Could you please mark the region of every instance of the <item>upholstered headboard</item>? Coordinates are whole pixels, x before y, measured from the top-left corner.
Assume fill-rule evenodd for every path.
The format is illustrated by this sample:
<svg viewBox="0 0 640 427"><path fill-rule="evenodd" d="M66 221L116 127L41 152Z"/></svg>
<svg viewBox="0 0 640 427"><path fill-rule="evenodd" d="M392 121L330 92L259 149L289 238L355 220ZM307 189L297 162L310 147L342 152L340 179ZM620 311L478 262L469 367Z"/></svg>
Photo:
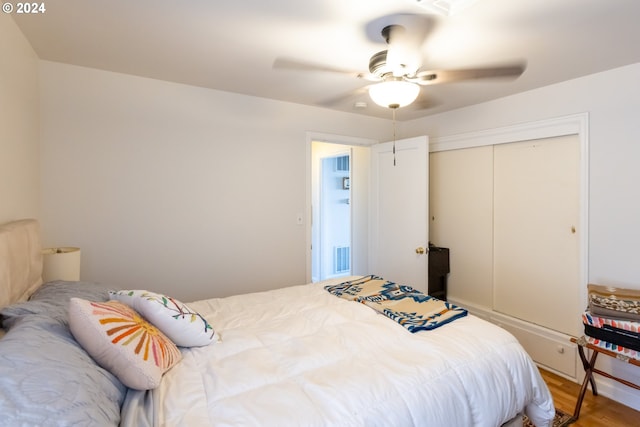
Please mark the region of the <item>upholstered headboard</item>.
<svg viewBox="0 0 640 427"><path fill-rule="evenodd" d="M42 284L42 253L39 223L33 219L24 219L0 225L0 308L12 303L25 300Z"/></svg>

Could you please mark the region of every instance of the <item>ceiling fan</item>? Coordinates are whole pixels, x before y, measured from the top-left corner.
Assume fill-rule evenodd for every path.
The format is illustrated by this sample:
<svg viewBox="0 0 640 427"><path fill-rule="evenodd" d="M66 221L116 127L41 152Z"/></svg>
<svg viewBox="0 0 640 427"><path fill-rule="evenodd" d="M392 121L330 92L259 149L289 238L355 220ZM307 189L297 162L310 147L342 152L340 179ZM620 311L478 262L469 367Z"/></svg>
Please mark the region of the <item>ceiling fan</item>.
<svg viewBox="0 0 640 427"><path fill-rule="evenodd" d="M424 15L394 15L385 21L395 20L402 23L386 23L380 32L381 36L388 45L386 49L376 53L370 58L368 72L353 72L330 66L283 58L277 58L273 64L274 68L281 68L311 71L337 72L354 76L374 83L367 87L371 98L379 106L395 109L412 104L420 96L421 86L487 78L506 77L516 78L524 72L525 66L523 62L497 66L456 69L434 70L422 69L422 61L421 48L432 21Z"/></svg>

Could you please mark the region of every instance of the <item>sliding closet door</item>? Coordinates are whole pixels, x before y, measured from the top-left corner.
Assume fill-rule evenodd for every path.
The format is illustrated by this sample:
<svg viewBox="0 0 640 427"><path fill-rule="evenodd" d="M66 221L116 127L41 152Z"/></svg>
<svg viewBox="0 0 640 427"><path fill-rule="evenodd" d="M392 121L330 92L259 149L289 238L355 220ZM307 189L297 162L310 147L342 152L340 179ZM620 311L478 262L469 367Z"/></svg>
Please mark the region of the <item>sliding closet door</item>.
<svg viewBox="0 0 640 427"><path fill-rule="evenodd" d="M580 335L579 316L584 307L579 307L580 285L579 233L580 157L579 139L576 135L498 145L494 146L494 310L571 335Z"/></svg>
<svg viewBox="0 0 640 427"><path fill-rule="evenodd" d="M437 246L449 247L451 271L448 277L448 296L462 304L469 303L485 307L492 307L493 268L493 198L493 146L484 146L436 152L430 154L430 193L430 221L429 238Z"/></svg>

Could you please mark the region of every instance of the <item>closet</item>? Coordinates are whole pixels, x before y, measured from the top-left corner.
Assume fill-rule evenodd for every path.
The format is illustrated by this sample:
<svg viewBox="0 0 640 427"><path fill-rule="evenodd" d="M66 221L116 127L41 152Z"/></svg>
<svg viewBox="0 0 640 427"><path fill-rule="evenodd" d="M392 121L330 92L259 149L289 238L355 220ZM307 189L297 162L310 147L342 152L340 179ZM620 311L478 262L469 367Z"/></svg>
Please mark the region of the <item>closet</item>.
<svg viewBox="0 0 640 427"><path fill-rule="evenodd" d="M586 156L585 141L586 117L571 117L564 122L567 126L556 127L557 122L536 124L435 140L430 155L430 238L434 244L450 248L451 272L448 279L449 300L469 308L472 313L499 324L513 333L537 362L570 376L576 375L576 355L567 338L582 335L580 318L586 299L586 234L583 226L586 222L585 197Z"/></svg>

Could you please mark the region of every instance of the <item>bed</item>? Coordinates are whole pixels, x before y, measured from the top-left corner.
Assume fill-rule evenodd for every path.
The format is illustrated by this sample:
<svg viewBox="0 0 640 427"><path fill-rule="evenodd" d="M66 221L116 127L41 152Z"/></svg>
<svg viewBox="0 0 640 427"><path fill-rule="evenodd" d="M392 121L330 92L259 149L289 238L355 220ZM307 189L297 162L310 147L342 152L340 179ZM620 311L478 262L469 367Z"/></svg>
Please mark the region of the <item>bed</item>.
<svg viewBox="0 0 640 427"><path fill-rule="evenodd" d="M366 305L335 296L326 289L357 277L286 287L271 291L191 302L181 306L181 316L209 326L198 332L210 342L177 346L177 355L159 345L171 362L152 386L131 387L122 382L120 368L109 365L116 356L101 360L101 354L94 354L78 329L92 318L78 318L84 307L110 309L139 291L117 290L87 282L41 282L40 240L37 220L23 220L0 226L0 314L5 334L0 340L0 416L2 425L35 425L207 426L485 426L522 425L522 414L526 414L537 427L551 426L555 411L552 398L534 363L513 336L502 329L469 314L432 329L415 332ZM143 320L155 316L134 304L129 306L133 313L144 312ZM163 337L185 337L187 331Z"/></svg>

